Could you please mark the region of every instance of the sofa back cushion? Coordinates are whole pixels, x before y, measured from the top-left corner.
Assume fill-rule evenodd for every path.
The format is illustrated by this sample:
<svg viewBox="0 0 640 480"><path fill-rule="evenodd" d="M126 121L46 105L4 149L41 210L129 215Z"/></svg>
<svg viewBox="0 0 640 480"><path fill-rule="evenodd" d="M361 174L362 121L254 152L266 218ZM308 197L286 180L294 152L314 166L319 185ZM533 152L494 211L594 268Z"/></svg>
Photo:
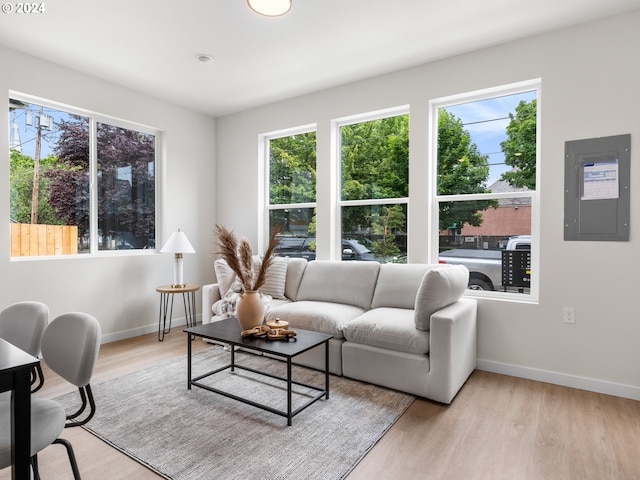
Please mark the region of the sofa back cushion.
<svg viewBox="0 0 640 480"><path fill-rule="evenodd" d="M432 268L438 266L435 264L390 264L381 264L372 304L372 308L388 307L397 308L414 309L416 300L416 296L422 280L427 271Z"/></svg>
<svg viewBox="0 0 640 480"><path fill-rule="evenodd" d="M287 261L286 281L285 288L285 297L294 301L297 299L298 292L300 285L303 276L308 262L305 258L291 258L285 257Z"/></svg>
<svg viewBox="0 0 640 480"><path fill-rule="evenodd" d="M380 266L379 262L369 261L321 261L315 260L307 263L296 299L298 301L318 301L331 302L358 306L366 310L370 309Z"/></svg>
<svg viewBox="0 0 640 480"><path fill-rule="evenodd" d="M433 313L457 301L463 294L468 284L469 276L469 270L463 265L439 265L428 270L423 278L415 300L415 324L417 329L427 331L430 327L430 318Z"/></svg>

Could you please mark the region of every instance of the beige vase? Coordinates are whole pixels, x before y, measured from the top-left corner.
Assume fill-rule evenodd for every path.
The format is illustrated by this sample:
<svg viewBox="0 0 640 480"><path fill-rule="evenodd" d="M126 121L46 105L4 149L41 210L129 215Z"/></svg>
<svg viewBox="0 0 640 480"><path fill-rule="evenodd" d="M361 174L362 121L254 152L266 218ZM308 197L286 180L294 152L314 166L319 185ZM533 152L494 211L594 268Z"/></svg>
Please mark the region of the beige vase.
<svg viewBox="0 0 640 480"><path fill-rule="evenodd" d="M265 307L261 297L258 291L248 291L243 293L238 302L236 315L242 330L248 330L261 325L264 319Z"/></svg>

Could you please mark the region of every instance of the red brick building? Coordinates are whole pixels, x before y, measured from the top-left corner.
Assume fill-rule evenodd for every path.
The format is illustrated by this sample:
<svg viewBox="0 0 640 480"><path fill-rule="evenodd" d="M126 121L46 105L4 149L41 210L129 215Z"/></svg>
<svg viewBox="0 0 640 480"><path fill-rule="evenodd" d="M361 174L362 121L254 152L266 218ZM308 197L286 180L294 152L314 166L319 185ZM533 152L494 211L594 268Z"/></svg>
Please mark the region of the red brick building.
<svg viewBox="0 0 640 480"><path fill-rule="evenodd" d="M484 249L502 249L507 238L516 235L531 235L531 204L529 198L500 199L498 208L491 208L481 212L483 220L482 224L477 227L466 225L461 229L450 229L441 233L440 240L441 247L449 248L458 247ZM503 182L497 182L490 186L491 192L516 192L524 190L514 188Z"/></svg>

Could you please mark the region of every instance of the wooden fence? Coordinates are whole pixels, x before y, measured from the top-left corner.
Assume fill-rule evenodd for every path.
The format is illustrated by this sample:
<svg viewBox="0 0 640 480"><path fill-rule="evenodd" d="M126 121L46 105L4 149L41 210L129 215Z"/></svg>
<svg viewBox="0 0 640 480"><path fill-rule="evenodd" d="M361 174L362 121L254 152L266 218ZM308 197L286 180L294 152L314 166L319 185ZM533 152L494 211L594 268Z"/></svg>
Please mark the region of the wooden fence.
<svg viewBox="0 0 640 480"><path fill-rule="evenodd" d="M23 224L11 223L11 257L26 256L61 255L78 254L78 226L72 226L47 225L33 224Z"/></svg>

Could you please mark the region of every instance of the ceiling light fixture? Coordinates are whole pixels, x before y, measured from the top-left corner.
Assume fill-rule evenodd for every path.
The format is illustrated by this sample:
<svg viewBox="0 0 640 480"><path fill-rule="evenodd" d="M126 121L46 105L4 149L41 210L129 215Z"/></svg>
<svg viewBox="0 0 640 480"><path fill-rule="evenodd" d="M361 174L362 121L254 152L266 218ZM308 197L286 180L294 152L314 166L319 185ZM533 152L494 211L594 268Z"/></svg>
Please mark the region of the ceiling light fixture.
<svg viewBox="0 0 640 480"><path fill-rule="evenodd" d="M250 8L257 13L266 16L280 16L286 14L290 9L292 5L292 0L246 0Z"/></svg>
<svg viewBox="0 0 640 480"><path fill-rule="evenodd" d="M200 54L196 56L197 61L202 65L205 66L211 65L213 63L213 59L214 58L209 55L205 54Z"/></svg>

